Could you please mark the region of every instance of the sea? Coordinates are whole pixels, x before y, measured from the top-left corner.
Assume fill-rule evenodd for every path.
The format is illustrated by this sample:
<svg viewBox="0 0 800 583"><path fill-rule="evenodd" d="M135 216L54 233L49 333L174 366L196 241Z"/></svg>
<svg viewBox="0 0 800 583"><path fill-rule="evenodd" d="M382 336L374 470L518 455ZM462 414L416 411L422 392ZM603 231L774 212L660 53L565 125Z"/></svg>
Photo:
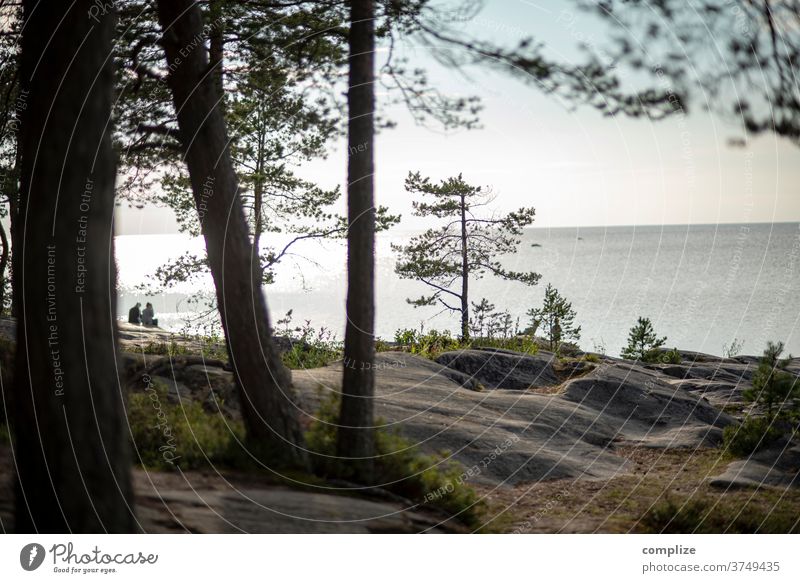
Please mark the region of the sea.
<svg viewBox="0 0 800 583"><path fill-rule="evenodd" d="M486 277L470 284L473 302L485 298L499 310L507 310L523 329L528 323L527 310L541 305L545 285L550 282L571 302L581 328L579 346L617 356L626 342L628 331L639 316L650 317L658 334L667 337L667 346L720 355L734 343L741 345L740 354L761 354L768 340L785 342L787 352L800 353L800 223L743 224L536 228L526 230L516 254L498 258L509 269L541 273L540 284L533 286ZM308 324L342 338L345 324L346 254L342 241L304 242L278 268L275 283L264 288L273 321L282 320L291 309L291 328ZM141 285L153 284L157 267L184 253L202 251L203 239L180 235L133 235L116 237L120 295L118 308L121 319L135 301L154 303L160 326L175 331L201 331L198 317L207 309L204 302L192 302L192 298L212 296L211 276L202 276L162 293L142 292ZM400 279L393 270L397 258L391 244L404 244L414 232L380 233L376 246L376 331L378 337L391 341L399 328L458 331L458 317L433 307L415 308L406 301L429 292L422 283Z"/></svg>

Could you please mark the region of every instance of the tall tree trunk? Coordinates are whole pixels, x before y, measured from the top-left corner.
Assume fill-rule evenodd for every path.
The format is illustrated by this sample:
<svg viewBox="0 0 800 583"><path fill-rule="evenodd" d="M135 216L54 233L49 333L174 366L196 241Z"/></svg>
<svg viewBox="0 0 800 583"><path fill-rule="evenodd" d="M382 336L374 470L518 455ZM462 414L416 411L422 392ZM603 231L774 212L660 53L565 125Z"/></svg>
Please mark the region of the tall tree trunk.
<svg viewBox="0 0 800 583"><path fill-rule="evenodd" d="M465 195L460 195L461 225L461 240L462 272L461 277L462 281L461 298L461 317L462 339L465 342L469 340L469 302L468 298L469 284L468 241L466 217L466 204Z"/></svg>
<svg viewBox="0 0 800 583"><path fill-rule="evenodd" d="M2 248L0 251L0 313L4 311L5 299L7 290L10 286L7 285L8 280L6 274L9 261L9 240L4 226L0 223L0 244Z"/></svg>
<svg viewBox="0 0 800 583"><path fill-rule="evenodd" d="M253 204L254 212L253 245L253 260L258 266L258 272L260 276L260 281L263 281L264 271L261 267L260 260L260 244L263 228L262 216L263 208L263 184L260 178L255 181L253 192L254 192L254 200Z"/></svg>
<svg viewBox="0 0 800 583"><path fill-rule="evenodd" d="M224 73L223 69L224 65L224 24L222 8L220 0L210 0L208 11L209 21L207 25L209 32L209 57L212 77L216 94L220 99L219 104L224 113Z"/></svg>
<svg viewBox="0 0 800 583"><path fill-rule="evenodd" d="M346 305L347 321L345 335L343 383L341 410L337 440L337 452L355 480L369 481L372 475L374 446L374 316L374 247L375 225L374 186L374 61L375 39L373 0L351 0L350 9L348 110L349 114L348 143L348 287Z"/></svg>
<svg viewBox="0 0 800 583"><path fill-rule="evenodd" d="M11 243L11 313L12 317L18 317L18 310L21 300L19 296L17 272L19 273L18 265L15 251L20 248L19 210L20 192L18 185L22 162L21 158L22 152L19 134L17 137L14 172L15 188L13 192L9 191L9 228Z"/></svg>
<svg viewBox="0 0 800 583"><path fill-rule="evenodd" d="M305 467L307 462L290 373L285 367L272 340L267 306L261 287L260 271L254 257L249 231L228 146L227 130L215 84L208 76L209 60L203 39L203 20L198 4L193 0L159 0L157 4L163 44L170 69L168 80L178 118L179 130L207 253L229 355L240 392L240 399L250 448L265 462L276 465Z"/></svg>
<svg viewBox="0 0 800 583"><path fill-rule="evenodd" d="M21 134L20 247L15 247L20 298L14 400L14 454L17 467L16 524L17 532L129 532L134 530L128 440L123 394L116 373L116 276L113 258L113 229L115 166L111 140L111 116L114 78L112 44L114 25L113 10L105 10L90 19L96 4L91 0L77 0L69 5L48 5L45 10L38 0L25 0L21 67L27 102Z"/></svg>

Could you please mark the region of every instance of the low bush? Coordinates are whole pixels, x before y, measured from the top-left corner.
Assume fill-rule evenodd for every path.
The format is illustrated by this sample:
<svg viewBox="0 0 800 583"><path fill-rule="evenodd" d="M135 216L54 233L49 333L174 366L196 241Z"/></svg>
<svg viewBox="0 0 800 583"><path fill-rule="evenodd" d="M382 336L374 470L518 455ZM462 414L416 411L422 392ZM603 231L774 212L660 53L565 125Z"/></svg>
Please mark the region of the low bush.
<svg viewBox="0 0 800 583"><path fill-rule="evenodd" d="M463 343L458 339L451 335L449 331L440 331L433 329L426 333L411 329L402 329L395 332L395 342L406 348L413 354L432 359L444 352L452 350L456 350L469 347L468 343Z"/></svg>
<svg viewBox="0 0 800 583"><path fill-rule="evenodd" d="M396 331L394 341L409 352L430 359L434 359L444 352L455 350L462 350L481 347L495 348L530 354L535 354L539 349L537 341L534 337L525 335L517 335L505 337L475 337L465 342L455 337L448 331L431 330L427 333L412 329L401 329Z"/></svg>
<svg viewBox="0 0 800 583"><path fill-rule="evenodd" d="M680 364L682 361L681 355L677 348L673 348L672 350L666 350L660 354L659 359L662 363L669 364Z"/></svg>
<svg viewBox="0 0 800 583"><path fill-rule="evenodd" d="M282 355L283 362L289 369L306 369L323 367L338 359L342 358L343 346L341 342L337 341L332 331L324 327L316 329L311 326L310 320L306 320L303 326L291 328L292 314L292 309L276 324L284 326L280 332L288 337L293 338L291 348Z"/></svg>
<svg viewBox="0 0 800 583"><path fill-rule="evenodd" d="M177 465L182 469L188 469L212 465L235 465L239 448L237 442L243 440L244 432L242 424L225 418L220 414L208 414L199 402L186 398L176 405L168 400L167 388L153 380L144 391L131 394L128 403L128 416L134 447L134 459L149 469L168 469Z"/></svg>
<svg viewBox="0 0 800 583"><path fill-rule="evenodd" d="M427 505L445 512L459 522L474 528L481 526L485 507L473 489L463 481L464 469L458 462L445 462L446 455L435 456L421 453L413 443L395 432L378 428L375 433L376 445L375 472L384 489L406 498L423 507ZM342 475L343 469L336 459L336 428L341 400L340 393L332 393L329 397L323 398L315 419L306 435L308 449L317 454L312 456L316 473L325 476L348 477ZM375 425L382 425L384 421L378 420Z"/></svg>
<svg viewBox="0 0 800 583"><path fill-rule="evenodd" d="M534 337L523 335L504 338L477 338L470 342L471 347L489 347L513 351L532 355L537 353L540 347L537 341Z"/></svg>
<svg viewBox="0 0 800 583"><path fill-rule="evenodd" d="M342 349L340 345L323 342L313 341L309 343L303 342L294 342L291 349L282 354L283 363L289 368L299 370L324 367L342 357Z"/></svg>
<svg viewBox="0 0 800 583"><path fill-rule="evenodd" d="M169 342L150 342L142 347L141 351L145 354L155 355L174 356L189 354L190 352L186 346L179 344L171 337Z"/></svg>
<svg viewBox="0 0 800 583"><path fill-rule="evenodd" d="M723 432L723 443L726 450L733 455L739 457L746 457L773 443L782 436L782 431L768 417L748 417L740 424L726 427Z"/></svg>

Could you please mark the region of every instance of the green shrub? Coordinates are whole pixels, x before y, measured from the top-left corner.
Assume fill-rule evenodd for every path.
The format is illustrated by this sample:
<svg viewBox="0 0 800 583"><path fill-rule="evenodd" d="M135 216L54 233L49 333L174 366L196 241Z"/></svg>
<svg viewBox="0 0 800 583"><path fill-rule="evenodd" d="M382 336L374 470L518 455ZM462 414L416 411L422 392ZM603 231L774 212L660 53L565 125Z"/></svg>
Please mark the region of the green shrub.
<svg viewBox="0 0 800 583"><path fill-rule="evenodd" d="M142 352L145 354L157 355L174 356L189 354L189 350L183 345L179 344L171 337L169 343L165 342L150 342L146 345L142 347Z"/></svg>
<svg viewBox="0 0 800 583"><path fill-rule="evenodd" d="M672 350L668 350L660 354L659 359L662 363L669 364L680 364L682 361L681 355L677 348L673 348Z"/></svg>
<svg viewBox="0 0 800 583"><path fill-rule="evenodd" d="M462 343L460 340L452 336L449 331L440 331L433 329L426 333L410 329L402 329L395 332L395 341L399 344L408 349L411 353L427 358L434 358L443 352L469 347L469 344Z"/></svg>
<svg viewBox="0 0 800 583"><path fill-rule="evenodd" d="M394 349L389 343L379 338L375 343L375 352L383 352L390 351Z"/></svg>
<svg viewBox="0 0 800 583"><path fill-rule="evenodd" d="M427 504L445 512L467 526L480 527L485 506L471 487L465 483L463 467L458 462L445 462L446 456L422 454L414 444L396 432L378 428L375 432L376 449L375 472L385 489L423 506ZM322 399L315 420L306 434L308 449L317 454L312 456L316 472L322 475L341 477L344 470L336 460L336 424L338 420L341 398L340 393L331 393L329 397ZM378 420L375 425L383 425L384 421Z"/></svg>
<svg viewBox="0 0 800 583"><path fill-rule="evenodd" d="M753 377L752 388L745 390L743 396L747 401L756 403L766 410L767 417L773 420L778 418L795 422L800 421L800 383L797 377L785 370L791 360L791 354L786 358L781 358L785 345L781 342L776 343L768 342L767 346Z"/></svg>
<svg viewBox="0 0 800 583"><path fill-rule="evenodd" d="M290 369L306 369L323 367L342 357L343 349L342 343L336 340L335 336L329 329L322 327L317 330L311 326L310 320L306 320L303 326L291 328L293 310L289 310L283 319L278 320L277 324L283 326L281 333L290 338L294 338L291 349L282 354L283 363Z"/></svg>
<svg viewBox="0 0 800 583"><path fill-rule="evenodd" d="M322 342L313 342L309 343L301 342L295 342L290 350L286 352L282 355L283 362L288 368L300 370L323 367L342 357L342 348L338 345L333 345Z"/></svg>
<svg viewBox="0 0 800 583"><path fill-rule="evenodd" d="M723 442L725 450L738 457L746 457L774 442L781 437L782 432L768 417L748 417L739 425L731 425L726 427L723 432Z"/></svg>
<svg viewBox="0 0 800 583"><path fill-rule="evenodd" d="M586 361L589 362L595 363L599 363L601 359L600 358L597 354L591 353L585 353L581 358Z"/></svg>
<svg viewBox="0 0 800 583"><path fill-rule="evenodd" d="M398 329L395 333L394 341L398 344L405 346L410 346L416 342L418 333L415 329Z"/></svg>
<svg viewBox="0 0 800 583"><path fill-rule="evenodd" d="M462 348L462 343L456 338L452 336L449 331L445 331L441 332L435 329L425 334L420 336L416 344L412 348L412 353L418 354L430 358L434 358L441 353Z"/></svg>
<svg viewBox="0 0 800 583"><path fill-rule="evenodd" d="M181 403L175 404L168 401L166 388L158 382L151 382L144 392L133 393L128 400L128 415L134 446L134 456L138 450L139 462L145 467L151 469L165 469L178 465L182 470L217 464L233 465L238 451L237 440L243 440L244 432L241 423L225 419L221 414L208 414L199 402L184 398Z"/></svg>
<svg viewBox="0 0 800 583"><path fill-rule="evenodd" d="M426 333L412 329L400 329L395 332L395 341L410 352L426 358L434 359L443 352L481 347L497 348L535 355L539 349L538 345L532 336L522 335L487 337L474 337L465 342L451 335L449 331L432 330Z"/></svg>
<svg viewBox="0 0 800 583"><path fill-rule="evenodd" d="M471 341L470 345L474 347L489 347L513 351L532 355L538 353L539 346L535 338L525 335L520 335L507 338L478 338Z"/></svg>
<svg viewBox="0 0 800 583"><path fill-rule="evenodd" d="M213 335L211 336L198 336L197 339L201 341L202 345L200 349L202 356L208 359L214 359L222 361L228 361L228 354L225 340L217 335Z"/></svg>

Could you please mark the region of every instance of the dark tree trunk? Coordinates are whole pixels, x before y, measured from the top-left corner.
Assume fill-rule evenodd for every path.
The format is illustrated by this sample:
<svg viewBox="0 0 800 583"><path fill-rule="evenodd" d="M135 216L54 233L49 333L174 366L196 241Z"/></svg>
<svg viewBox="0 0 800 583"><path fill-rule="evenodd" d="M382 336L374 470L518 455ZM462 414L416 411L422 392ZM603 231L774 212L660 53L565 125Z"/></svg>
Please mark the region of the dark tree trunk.
<svg viewBox="0 0 800 583"><path fill-rule="evenodd" d="M14 318L18 316L18 307L20 303L17 274L20 270L18 268L15 250L20 248L19 211L20 192L18 185L18 180L21 169L22 162L21 158L22 152L19 135L18 134L16 147L14 172L15 188L13 192L9 191L9 228L11 243L11 314Z"/></svg>
<svg viewBox="0 0 800 583"><path fill-rule="evenodd" d="M209 3L209 19L207 26L209 33L209 57L212 77L216 94L220 99L220 106L224 112L224 74L223 70L224 64L224 22L223 18L222 7L219 0L211 0Z"/></svg>
<svg viewBox="0 0 800 583"><path fill-rule="evenodd" d="M217 300L231 364L237 380L249 445L263 461L274 465L306 467L307 462L290 373L285 367L272 340L267 305L261 289L260 269L255 261L247 224L228 147L227 131L215 82L208 76L209 60L203 39L203 22L199 7L194 0L158 0L158 14L163 33L162 40L170 71L168 82L172 93L191 183L215 287Z"/></svg>
<svg viewBox="0 0 800 583"><path fill-rule="evenodd" d="M24 0L25 23L22 41L22 80L27 103L21 133L20 245L15 251L20 298L14 400L14 455L17 466L16 525L17 532L127 532L134 531L127 424L124 415L124 398L116 373L116 277L113 258L113 227L115 168L111 139L114 16L111 9L89 19L94 1L84 0L44 7L36 0Z"/></svg>
<svg viewBox="0 0 800 583"><path fill-rule="evenodd" d="M11 316L18 317L18 308L20 304L20 300L18 290L18 279L16 275L19 271L15 253L15 250L20 248L18 223L19 193L17 193L17 198L9 203L9 229L11 244L11 272L10 276L11 298Z"/></svg>
<svg viewBox="0 0 800 583"><path fill-rule="evenodd" d="M374 170L374 54L375 44L374 21L374 5L372 0L352 0L350 4L349 69L348 109L349 115L348 138L349 142L348 183L348 285L346 305L347 321L345 335L343 383L340 422L337 440L337 452L353 478L369 482L372 473L374 446L373 412L374 406L374 248L375 218L373 174Z"/></svg>
<svg viewBox="0 0 800 583"><path fill-rule="evenodd" d="M461 316L462 340L466 342L469 341L469 302L468 298L469 284L468 239L466 217L466 206L465 195L462 194L460 198L461 222L461 240L462 272L461 277L462 281L461 298Z"/></svg>
<svg viewBox="0 0 800 583"><path fill-rule="evenodd" d="M4 226L0 222L0 244L2 248L0 251L0 314L4 310L6 293L8 287L6 273L9 261L9 240Z"/></svg>
<svg viewBox="0 0 800 583"><path fill-rule="evenodd" d="M258 267L258 272L262 283L264 278L264 271L261 267L260 258L260 244L263 227L262 221L263 203L263 185L260 177L254 185L254 200L253 204L254 210L253 247L253 260Z"/></svg>

